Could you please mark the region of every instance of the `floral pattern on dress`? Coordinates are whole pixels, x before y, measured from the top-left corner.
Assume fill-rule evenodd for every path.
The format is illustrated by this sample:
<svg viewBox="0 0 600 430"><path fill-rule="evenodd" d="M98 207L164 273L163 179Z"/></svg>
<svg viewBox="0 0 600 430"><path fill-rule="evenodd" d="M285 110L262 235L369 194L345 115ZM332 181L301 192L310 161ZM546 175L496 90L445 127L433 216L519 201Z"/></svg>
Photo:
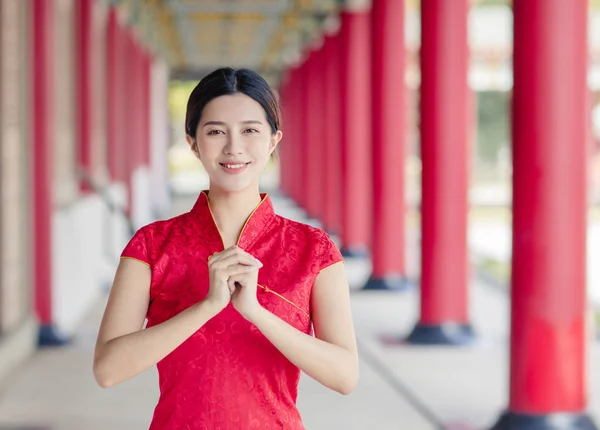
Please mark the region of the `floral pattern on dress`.
<svg viewBox="0 0 600 430"><path fill-rule="evenodd" d="M188 429L209 430L288 429L304 429L296 403L300 370L282 355L258 329L246 320L230 305L199 329L170 354L158 363L160 396L151 425L150 430ZM257 294L260 305L305 334L312 334L310 299L314 280L323 269L343 260L339 251L325 231L275 215L270 197L263 193L261 202L246 222L237 244L264 263L259 272ZM151 270L150 303L147 314L148 328L161 323L205 298L209 287L208 258L223 249L223 242L211 213L207 193L203 191L190 212L170 219L149 224L137 231L122 253L122 258L133 258L149 264Z"/></svg>

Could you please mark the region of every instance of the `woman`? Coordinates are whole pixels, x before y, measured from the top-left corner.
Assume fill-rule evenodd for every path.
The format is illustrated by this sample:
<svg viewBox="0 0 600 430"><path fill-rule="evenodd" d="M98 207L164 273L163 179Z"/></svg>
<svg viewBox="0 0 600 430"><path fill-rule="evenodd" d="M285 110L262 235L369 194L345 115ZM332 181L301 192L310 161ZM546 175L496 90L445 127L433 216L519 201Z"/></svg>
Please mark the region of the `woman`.
<svg viewBox="0 0 600 430"><path fill-rule="evenodd" d="M266 82L253 71L226 68L215 71L203 79L193 91L187 104L186 125L187 141L211 178L209 190L201 193L191 212L140 228L124 249L98 335L94 364L95 377L102 387L113 386L158 364L160 395L150 429L215 429L228 430L269 429L304 429L295 404L300 371L341 394L351 393L358 379L357 353L349 303L349 290L339 250L322 230L275 215L269 196L259 193L259 176L282 137L277 100ZM141 330L146 317L147 327Z"/></svg>

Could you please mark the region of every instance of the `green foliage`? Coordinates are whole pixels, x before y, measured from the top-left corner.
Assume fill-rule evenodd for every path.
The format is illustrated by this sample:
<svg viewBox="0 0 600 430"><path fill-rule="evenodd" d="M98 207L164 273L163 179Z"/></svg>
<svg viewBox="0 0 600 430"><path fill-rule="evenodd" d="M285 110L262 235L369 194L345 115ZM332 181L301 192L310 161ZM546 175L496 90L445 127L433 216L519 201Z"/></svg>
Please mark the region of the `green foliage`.
<svg viewBox="0 0 600 430"><path fill-rule="evenodd" d="M485 258L480 261L478 265L480 270L484 272L489 276L493 278L499 282L504 285L508 285L510 281L511 269L509 262L503 262L495 259L489 258Z"/></svg>
<svg viewBox="0 0 600 430"><path fill-rule="evenodd" d="M171 81L169 89L169 109L172 120L180 122L185 118L187 103L190 94L197 83L196 81Z"/></svg>
<svg viewBox="0 0 600 430"><path fill-rule="evenodd" d="M508 145L510 141L509 102L509 93L498 91L485 91L477 93L477 150L478 160L484 163L496 164L499 150Z"/></svg>
<svg viewBox="0 0 600 430"><path fill-rule="evenodd" d="M510 6L512 4L511 0L473 0L473 4L477 6L498 5L506 5Z"/></svg>

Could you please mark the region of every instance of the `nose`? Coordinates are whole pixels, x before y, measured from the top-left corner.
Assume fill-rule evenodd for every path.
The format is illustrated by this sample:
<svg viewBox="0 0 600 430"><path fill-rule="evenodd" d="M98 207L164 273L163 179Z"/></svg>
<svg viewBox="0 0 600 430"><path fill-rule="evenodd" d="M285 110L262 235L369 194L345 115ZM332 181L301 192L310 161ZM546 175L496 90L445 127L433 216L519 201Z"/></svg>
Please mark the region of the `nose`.
<svg viewBox="0 0 600 430"><path fill-rule="evenodd" d="M230 133L227 138L227 143L224 149L224 152L229 155L237 155L243 153L243 146L242 139L234 133Z"/></svg>

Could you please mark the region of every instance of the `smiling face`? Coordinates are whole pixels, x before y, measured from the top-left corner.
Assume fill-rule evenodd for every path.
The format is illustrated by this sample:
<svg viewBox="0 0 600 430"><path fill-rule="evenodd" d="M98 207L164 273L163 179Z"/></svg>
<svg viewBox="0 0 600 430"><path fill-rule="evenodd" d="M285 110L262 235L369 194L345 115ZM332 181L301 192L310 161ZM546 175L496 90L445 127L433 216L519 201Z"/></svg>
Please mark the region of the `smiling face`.
<svg viewBox="0 0 600 430"><path fill-rule="evenodd" d="M211 191L217 188L221 191L230 192L239 192L251 187L258 189L259 177L281 138L282 133L278 130L274 135L267 120L265 111L259 103L242 93L236 93L215 98L207 104L202 112L201 118L196 131L196 140L188 135L187 140L195 154L202 162L210 178Z"/></svg>

